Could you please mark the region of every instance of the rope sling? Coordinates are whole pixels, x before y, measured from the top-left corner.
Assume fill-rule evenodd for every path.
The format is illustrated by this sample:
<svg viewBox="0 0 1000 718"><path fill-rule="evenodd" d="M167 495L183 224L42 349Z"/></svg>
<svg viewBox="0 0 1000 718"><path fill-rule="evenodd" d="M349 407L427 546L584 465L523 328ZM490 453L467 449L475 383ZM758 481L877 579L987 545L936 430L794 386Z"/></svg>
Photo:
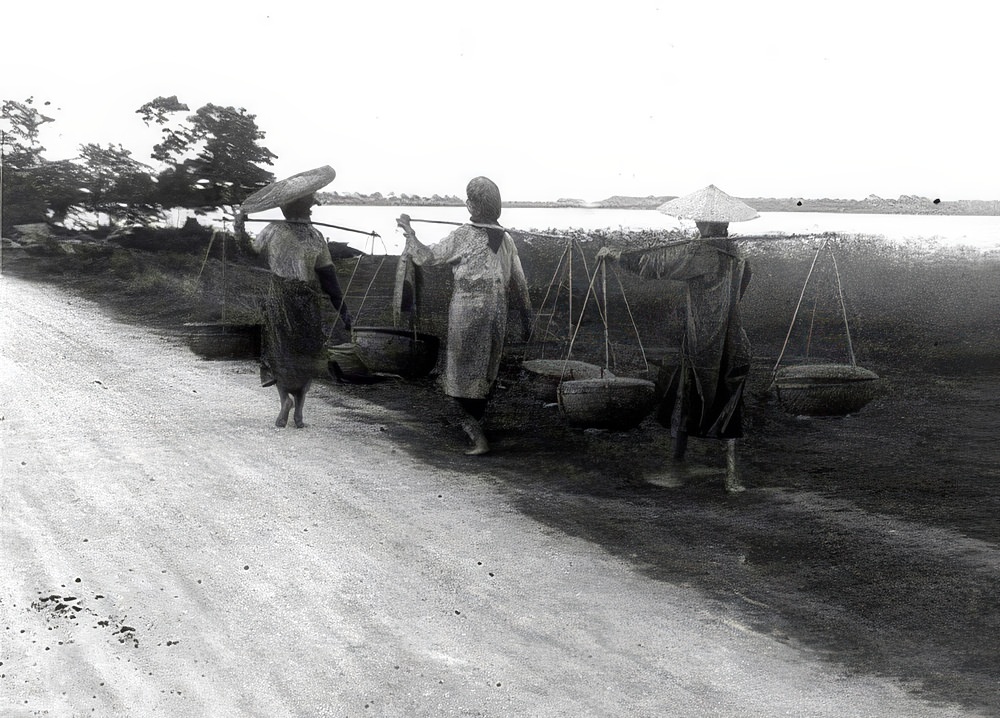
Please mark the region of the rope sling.
<svg viewBox="0 0 1000 718"><path fill-rule="evenodd" d="M833 266L841 315L844 325L850 366L857 366L850 329L841 278L836 258L828 239L817 248L801 290L790 324L780 352L772 371L772 377L776 374L786 351L806 292L822 251L827 250ZM814 298L813 311L807 338L807 356L811 344L816 312L816 300Z"/></svg>

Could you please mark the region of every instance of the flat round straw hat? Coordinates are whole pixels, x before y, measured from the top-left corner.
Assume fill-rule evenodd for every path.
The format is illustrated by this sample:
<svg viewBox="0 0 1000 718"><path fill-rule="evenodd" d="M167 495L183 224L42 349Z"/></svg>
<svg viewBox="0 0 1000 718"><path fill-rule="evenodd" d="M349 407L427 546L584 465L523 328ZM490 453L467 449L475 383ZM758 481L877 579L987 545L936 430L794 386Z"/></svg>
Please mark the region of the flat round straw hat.
<svg viewBox="0 0 1000 718"><path fill-rule="evenodd" d="M703 222L733 222L751 220L760 216L756 210L738 199L727 194L712 184L691 194L668 201L657 208L659 212L679 218Z"/></svg>
<svg viewBox="0 0 1000 718"><path fill-rule="evenodd" d="M296 174L270 184L247 197L240 207L240 212L244 215L276 208L307 196L317 191L327 185L335 179L336 173L334 169L328 165Z"/></svg>

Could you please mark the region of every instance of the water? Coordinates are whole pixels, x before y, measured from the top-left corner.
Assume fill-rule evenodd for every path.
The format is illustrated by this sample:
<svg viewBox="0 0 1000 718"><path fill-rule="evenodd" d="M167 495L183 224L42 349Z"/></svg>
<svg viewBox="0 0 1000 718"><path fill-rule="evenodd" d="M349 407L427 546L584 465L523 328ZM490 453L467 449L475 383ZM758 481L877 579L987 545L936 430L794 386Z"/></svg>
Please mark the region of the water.
<svg viewBox="0 0 1000 718"><path fill-rule="evenodd" d="M1000 250L1000 216L969 216L831 213L801 212L765 212L756 220L730 224L730 235L808 234L828 232L882 236L891 241L928 240L943 246L967 246L983 251ZM381 239L320 227L328 239L343 242L367 252L398 254L403 246L403 239L396 229L395 220L402 212L416 218L462 222L469 220L465 207L419 207L330 205L314 207L313 221L350 227L381 235ZM683 222L653 210L566 208L504 208L500 224L517 229L582 229L662 229L693 228L693 222ZM445 225L413 223L421 242L431 244L441 239L453 228ZM254 214L253 219L281 219L280 210ZM246 226L252 232L261 225L251 223Z"/></svg>

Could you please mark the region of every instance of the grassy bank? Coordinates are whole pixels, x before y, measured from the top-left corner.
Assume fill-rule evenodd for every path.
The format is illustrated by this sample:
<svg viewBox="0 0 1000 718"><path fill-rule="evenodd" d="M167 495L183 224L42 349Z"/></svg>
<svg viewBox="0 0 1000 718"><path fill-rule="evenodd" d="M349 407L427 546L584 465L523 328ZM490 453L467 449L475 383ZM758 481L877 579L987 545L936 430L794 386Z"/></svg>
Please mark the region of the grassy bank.
<svg viewBox="0 0 1000 718"><path fill-rule="evenodd" d="M1000 255L959 248L937 248L924 244L890 244L876 237L832 235L773 239L740 243L754 274L744 301L744 321L757 356L775 359L781 351L801 294L799 317L789 337L784 360L792 364L808 356L816 360L847 361L847 339L837 285L838 273L857 362L884 374L911 370L969 372L1000 370ZM68 286L138 320L164 327L200 321L258 322L259 300L267 286L267 274L246 247L231 237L204 235L195 239L172 236L77 241L67 236L19 249L4 249L3 271ZM540 314L531 352L554 358L566 355L567 340L580 322L573 357L602 364L604 355L604 326L592 296L588 299L589 278L583 264L592 271L597 250L604 244L626 249L647 246L676 237L660 232L598 231L581 241L574 255L572 317L569 313L569 277L555 274L567 243L556 239L516 236L535 307ZM613 267L607 275L608 334L620 374L642 370L642 350L654 361L677 347L683 326L684 286L678 282L645 280ZM390 325L396 256L370 256L335 260L358 324ZM431 268L417 273L418 323L422 330L444 335L451 281L449 268ZM836 270L827 254L820 255L805 294L801 295L818 247L826 240L834 251ZM578 320L587 299L582 323Z"/></svg>

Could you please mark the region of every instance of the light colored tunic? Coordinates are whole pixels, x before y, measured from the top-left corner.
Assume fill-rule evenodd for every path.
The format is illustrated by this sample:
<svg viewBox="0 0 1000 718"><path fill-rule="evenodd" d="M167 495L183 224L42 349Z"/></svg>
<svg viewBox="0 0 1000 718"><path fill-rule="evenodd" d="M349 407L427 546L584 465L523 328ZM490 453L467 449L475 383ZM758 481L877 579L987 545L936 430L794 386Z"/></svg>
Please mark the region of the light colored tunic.
<svg viewBox="0 0 1000 718"><path fill-rule="evenodd" d="M333 264L326 239L316 228L306 224L294 224L275 222L267 225L252 241L253 250L265 257L272 272L280 277L318 284L315 269Z"/></svg>
<svg viewBox="0 0 1000 718"><path fill-rule="evenodd" d="M509 290L516 291L515 299L526 307L530 306L527 286L517 250L510 235L506 233L496 254L489 248L486 230L469 225L463 225L431 247L420 246L411 250L410 255L415 265L449 264L453 269L454 287L449 311L444 391L448 396L464 398L488 398L498 374L507 326Z"/></svg>

